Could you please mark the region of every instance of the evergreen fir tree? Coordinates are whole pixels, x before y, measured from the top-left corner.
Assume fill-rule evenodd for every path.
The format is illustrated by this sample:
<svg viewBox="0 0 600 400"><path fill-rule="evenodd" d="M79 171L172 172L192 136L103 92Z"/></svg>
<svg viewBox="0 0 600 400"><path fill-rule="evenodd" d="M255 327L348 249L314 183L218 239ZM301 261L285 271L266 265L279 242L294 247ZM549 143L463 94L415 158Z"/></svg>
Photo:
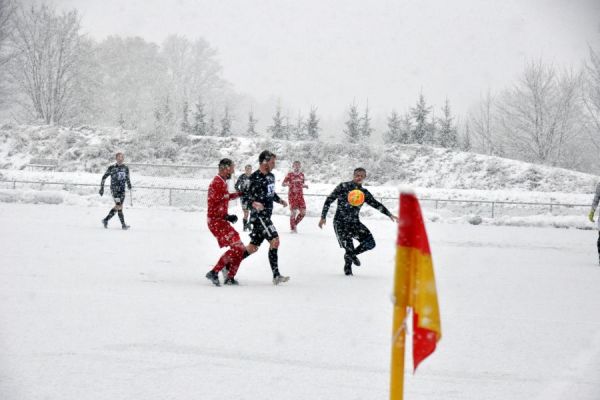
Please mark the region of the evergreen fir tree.
<svg viewBox="0 0 600 400"><path fill-rule="evenodd" d="M216 125L216 119L215 121L214 111L212 111L211 114L207 127L207 134L210 136L217 136L218 132Z"/></svg>
<svg viewBox="0 0 600 400"><path fill-rule="evenodd" d="M196 107L193 118L194 119L193 132L194 134L202 136L206 136L208 133L208 126L206 120L206 114L204 108L204 104L200 98L196 104Z"/></svg>
<svg viewBox="0 0 600 400"><path fill-rule="evenodd" d="M348 112L348 119L345 123L346 127L344 130L344 133L349 143L357 143L360 138L360 121L358 112L356 104L352 104Z"/></svg>
<svg viewBox="0 0 600 400"><path fill-rule="evenodd" d="M183 104L183 113L181 125L181 131L184 133L188 134L192 132L192 128L189 122L189 105L187 101L186 100Z"/></svg>
<svg viewBox="0 0 600 400"><path fill-rule="evenodd" d="M448 99L446 99L445 104L442 110L443 114L439 120L440 130L439 128L438 143L439 145L446 148L456 148L458 144L457 130L453 122L454 118L452 117L451 112L450 104Z"/></svg>
<svg viewBox="0 0 600 400"><path fill-rule="evenodd" d="M383 140L387 144L402 143L402 122L397 112L393 110L387 120L388 130L384 134Z"/></svg>
<svg viewBox="0 0 600 400"><path fill-rule="evenodd" d="M414 108L411 109L411 114L415 122L415 125L411 133L412 138L412 142L420 144L424 144L429 140L431 140L432 132L432 127L428 120L428 116L431 111L431 107L428 107L425 101L423 94L420 94L419 100Z"/></svg>
<svg viewBox="0 0 600 400"><path fill-rule="evenodd" d="M406 112L403 117L401 121L401 126L400 143L405 144L412 143L412 134L413 126L411 116L409 112Z"/></svg>
<svg viewBox="0 0 600 400"><path fill-rule="evenodd" d="M302 115L299 113L295 124L292 128L291 132L293 133L292 137L296 140L302 140L306 139L306 124L304 120Z"/></svg>
<svg viewBox="0 0 600 400"><path fill-rule="evenodd" d="M367 103L363 117L360 120L360 137L363 138L368 139L374 131L374 130L371 126L371 118L369 115L369 108Z"/></svg>
<svg viewBox="0 0 600 400"><path fill-rule="evenodd" d="M310 112L308 120L306 123L306 133L309 140L318 140L319 136L319 132L321 129L319 126L319 120L316 114L316 108L312 107Z"/></svg>
<svg viewBox="0 0 600 400"><path fill-rule="evenodd" d="M279 104L276 109L276 113L273 117L273 124L267 128L267 133L268 131L273 139L286 139L286 128L284 120L281 114L281 108Z"/></svg>
<svg viewBox="0 0 600 400"><path fill-rule="evenodd" d="M227 105L226 105L224 110L224 114L223 117L220 122L221 124L220 136L231 136L232 134L231 128L232 124L232 119L229 113L229 109Z"/></svg>
<svg viewBox="0 0 600 400"><path fill-rule="evenodd" d="M252 109L249 113L248 118L248 124L247 128L246 135L250 137L256 137L259 135L256 131L256 125L258 121L254 117L254 115Z"/></svg>

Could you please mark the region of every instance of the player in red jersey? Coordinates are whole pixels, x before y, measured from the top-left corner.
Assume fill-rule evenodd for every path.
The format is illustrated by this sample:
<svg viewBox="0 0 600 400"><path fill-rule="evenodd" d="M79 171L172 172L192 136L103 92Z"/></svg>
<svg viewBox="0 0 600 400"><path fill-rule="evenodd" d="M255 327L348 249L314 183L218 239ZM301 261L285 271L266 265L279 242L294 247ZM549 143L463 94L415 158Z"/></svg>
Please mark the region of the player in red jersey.
<svg viewBox="0 0 600 400"><path fill-rule="evenodd" d="M297 233L297 226L304 217L306 213L306 207L303 195L303 189L308 187L305 183L304 175L301 171L301 165L300 161L294 161L292 165L293 171L289 172L284 179L282 185L289 187L288 198L291 212L290 219L290 225L292 233Z"/></svg>
<svg viewBox="0 0 600 400"><path fill-rule="evenodd" d="M218 175L215 176L208 189L208 203L207 220L208 228L217 240L219 247L229 247L229 249L222 255L213 269L206 274L206 278L210 280L215 286L220 286L218 274L223 268L227 267L228 273L224 281L225 285L236 285L239 283L234 278L238 268L243 258L248 254L242 242L238 233L231 224L237 222L237 216L228 214L228 202L239 197L240 193L229 193L226 180L230 178L234 171L234 164L232 160L225 158L220 161L218 166L219 170Z"/></svg>

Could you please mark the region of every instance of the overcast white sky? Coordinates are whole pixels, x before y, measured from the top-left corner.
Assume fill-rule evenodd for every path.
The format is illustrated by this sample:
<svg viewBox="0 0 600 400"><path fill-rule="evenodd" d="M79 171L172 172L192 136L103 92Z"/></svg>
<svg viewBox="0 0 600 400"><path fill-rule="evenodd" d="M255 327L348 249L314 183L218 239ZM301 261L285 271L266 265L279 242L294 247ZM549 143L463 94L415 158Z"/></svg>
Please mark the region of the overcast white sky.
<svg viewBox="0 0 600 400"><path fill-rule="evenodd" d="M190 38L203 37L218 49L225 78L234 84L237 91L251 95L260 101L280 96L286 105L304 110L315 104L324 116L341 114L353 100L362 107L367 101L375 113L388 113L393 107L402 112L415 102L421 89L430 103L441 106L445 97L449 97L456 111L462 114L489 86L493 91L513 82L528 60L541 57L558 65L578 67L585 56L587 43L600 40L598 9L592 0L404 0L387 1L343 0L337 1L316 0L54 0L59 8L77 8L82 13L84 30L99 40L111 34L134 35L159 43L169 34L181 34Z"/></svg>

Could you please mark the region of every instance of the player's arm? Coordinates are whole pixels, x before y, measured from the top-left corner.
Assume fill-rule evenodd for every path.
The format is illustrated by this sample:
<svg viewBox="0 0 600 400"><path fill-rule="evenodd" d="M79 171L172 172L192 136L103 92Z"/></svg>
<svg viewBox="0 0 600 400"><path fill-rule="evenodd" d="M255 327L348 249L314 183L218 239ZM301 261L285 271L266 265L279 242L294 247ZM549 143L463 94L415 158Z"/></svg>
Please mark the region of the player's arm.
<svg viewBox="0 0 600 400"><path fill-rule="evenodd" d="M372 194L367 190L363 189L363 191L365 195L365 201L367 204L381 212L382 214L386 215L391 219L394 221L397 221L397 217L392 214L383 204L376 200Z"/></svg>
<svg viewBox="0 0 600 400"><path fill-rule="evenodd" d="M278 203L282 205L283 207L287 207L287 202L279 197L277 193L274 193L273 200Z"/></svg>
<svg viewBox="0 0 600 400"><path fill-rule="evenodd" d="M596 185L596 190L595 194L588 217L590 221L594 222L594 215L596 208L597 208L600 201L600 182Z"/></svg>
<svg viewBox="0 0 600 400"><path fill-rule="evenodd" d="M237 180L234 186L235 190L238 192L243 192L242 183L243 185L243 179L244 175L241 175Z"/></svg>
<svg viewBox="0 0 600 400"><path fill-rule="evenodd" d="M130 179L130 174L129 169L126 165L125 169L126 173L126 182L129 190L133 189L132 188L131 182Z"/></svg>
<svg viewBox="0 0 600 400"><path fill-rule="evenodd" d="M326 222L326 217L328 212L331 205L338 197L343 189L341 184L339 184L326 199L324 203L321 215L321 218L318 224L319 228L322 228L323 224L324 226Z"/></svg>
<svg viewBox="0 0 600 400"><path fill-rule="evenodd" d="M247 196L248 200L252 207L258 211L264 210L264 200L261 189L260 181L251 178L250 176L249 180L248 189L245 195Z"/></svg>
<svg viewBox="0 0 600 400"><path fill-rule="evenodd" d="M104 183L107 178L111 175L112 166L108 166L107 170L103 176L102 176L100 188L99 193L102 196L104 192Z"/></svg>
<svg viewBox="0 0 600 400"><path fill-rule="evenodd" d="M289 186L290 178L290 174L288 173L285 177L282 183L282 186L286 187Z"/></svg>

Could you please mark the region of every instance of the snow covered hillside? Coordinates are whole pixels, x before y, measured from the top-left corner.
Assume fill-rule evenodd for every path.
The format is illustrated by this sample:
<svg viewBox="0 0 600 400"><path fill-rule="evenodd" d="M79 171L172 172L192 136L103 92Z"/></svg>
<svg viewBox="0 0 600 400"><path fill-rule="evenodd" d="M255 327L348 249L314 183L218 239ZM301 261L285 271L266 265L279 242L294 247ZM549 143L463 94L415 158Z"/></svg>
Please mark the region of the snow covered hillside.
<svg viewBox="0 0 600 400"><path fill-rule="evenodd" d="M75 128L40 126L14 126L6 125L0 128L0 169L22 169L33 158L59 159L59 171L73 171L102 172L117 150L125 151L128 161L182 164L214 165L217 159L230 156L239 166L249 163L255 165L257 154L264 149L270 149L279 155L279 170L285 171L295 159L302 161L305 174L312 183L335 184L348 178L355 167L362 166L368 170L370 184L393 186L407 184L417 187L451 189L504 190L575 193L591 193L597 180L595 176L567 170L542 166L511 160L426 146L410 145L357 145L325 142L283 141L262 138L228 137L202 137L192 136L161 139L118 128L98 128L86 126Z"/></svg>

